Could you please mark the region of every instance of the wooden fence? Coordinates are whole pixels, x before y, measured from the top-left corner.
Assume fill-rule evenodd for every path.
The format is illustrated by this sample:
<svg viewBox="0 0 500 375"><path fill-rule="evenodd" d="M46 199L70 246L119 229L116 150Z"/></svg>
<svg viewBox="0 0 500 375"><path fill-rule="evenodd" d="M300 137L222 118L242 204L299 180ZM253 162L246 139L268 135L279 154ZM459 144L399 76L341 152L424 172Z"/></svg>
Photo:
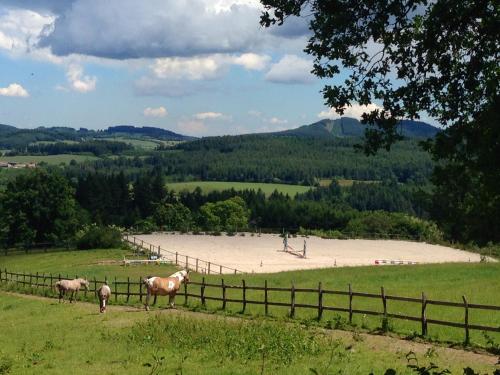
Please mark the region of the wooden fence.
<svg viewBox="0 0 500 375"><path fill-rule="evenodd" d="M208 261L197 258L191 257L187 255L176 252L173 252L160 247L160 245L155 245L142 240L125 233L124 240L137 249L139 249L148 254L166 258L176 265L199 273L208 274L234 274L243 273L243 272L234 268L228 267Z"/></svg>
<svg viewBox="0 0 500 375"><path fill-rule="evenodd" d="M387 294L382 286L379 294L354 291L349 283L347 290L334 290L324 289L320 281L317 288L298 288L292 284L290 288L269 286L266 279L263 286L249 286L244 279L240 285L234 285L226 284L222 278L220 284L206 282L204 276L201 282L192 281L184 285L177 295L184 298L184 304L188 304L188 298L196 298L205 308L207 300L220 302L220 308L224 310L228 303L241 304L241 312L245 313L247 305L263 305L265 314L269 315L269 306L287 307L290 318L294 318L297 309L307 309L315 311L318 322L322 319L325 312L329 311L346 313L350 324L355 314L371 315L380 317L418 322L421 327L421 335L428 335L428 324L452 327L463 329L465 333L465 343L469 342L471 330L495 332L500 332L500 326L492 326L473 324L469 323L469 311L474 310L483 310L500 312L500 306L476 304L469 303L466 297L462 296L463 302L443 301L428 299L423 292L420 298L404 297ZM116 303L120 295L128 304L133 296L136 302L142 302L146 294L141 277L135 280L128 278L124 280L111 279L105 276L104 280L89 279L90 287L88 292L84 291L85 297L90 293L95 297L95 292L104 282L108 282L113 291L113 297ZM0 270L0 282L21 285L35 295L40 288L44 290L51 289L57 280L69 279L69 275L39 273L33 274L10 272L6 270ZM449 321L428 318L427 307L431 305L464 309L463 322ZM388 312L387 301L397 301L413 304L419 307L420 312L419 316L406 315ZM353 302L355 300L364 299L379 300L381 309L377 311L355 308ZM324 303L324 298L329 295L344 296L348 302L345 307L340 304L328 305ZM317 302L313 304L297 303L296 299L298 292L312 295ZM250 291L259 291L263 299L252 299L246 294ZM238 290L240 298L226 295L228 290ZM283 297L273 301L269 296L269 292L278 293Z"/></svg>

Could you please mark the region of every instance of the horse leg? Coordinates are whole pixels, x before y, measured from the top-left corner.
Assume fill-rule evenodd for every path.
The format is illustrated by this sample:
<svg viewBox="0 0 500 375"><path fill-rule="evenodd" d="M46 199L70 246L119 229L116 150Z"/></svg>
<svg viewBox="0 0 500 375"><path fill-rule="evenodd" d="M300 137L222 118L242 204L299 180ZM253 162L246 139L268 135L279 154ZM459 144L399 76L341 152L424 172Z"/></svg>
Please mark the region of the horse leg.
<svg viewBox="0 0 500 375"><path fill-rule="evenodd" d="M148 288L147 292L146 299L145 307L146 311L149 311L149 301L151 293L150 292Z"/></svg>
<svg viewBox="0 0 500 375"><path fill-rule="evenodd" d="M62 289L59 289L59 302L60 304L63 298L63 293Z"/></svg>
<svg viewBox="0 0 500 375"><path fill-rule="evenodd" d="M153 305L156 305L157 299L157 294L155 294L154 297Z"/></svg>
<svg viewBox="0 0 500 375"><path fill-rule="evenodd" d="M174 308L175 302L175 294L171 294L170 296L169 294L169 304L171 308Z"/></svg>

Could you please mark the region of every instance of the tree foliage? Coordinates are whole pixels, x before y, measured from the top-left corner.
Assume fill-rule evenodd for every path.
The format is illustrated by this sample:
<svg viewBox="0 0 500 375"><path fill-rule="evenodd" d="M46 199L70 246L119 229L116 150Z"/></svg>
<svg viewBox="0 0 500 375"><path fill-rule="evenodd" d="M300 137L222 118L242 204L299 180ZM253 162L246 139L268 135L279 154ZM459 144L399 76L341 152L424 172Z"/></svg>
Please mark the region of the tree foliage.
<svg viewBox="0 0 500 375"><path fill-rule="evenodd" d="M53 243L68 240L73 236L78 225L79 216L78 207L74 198L74 191L65 178L56 174L48 173L42 169L18 176L15 180L8 183L6 191L0 197L0 208L2 220L2 227L3 239L7 245L41 243Z"/></svg>
<svg viewBox="0 0 500 375"><path fill-rule="evenodd" d="M346 107L355 103L366 105L378 102L383 106L364 114L364 122L378 126L367 131L366 152L373 152L381 146L390 147L400 136L397 131L397 120L403 118L419 118L420 112L425 112L445 126L469 123L490 105L497 94L499 73L498 64L500 20L498 3L492 0L472 1L384 0L368 1L346 0L261 0L266 9L261 18L261 24L268 27L274 24L283 24L287 17L310 15L309 26L312 33L305 51L315 57L314 74L321 78L336 78L344 68L349 72L348 78L340 84L326 85L323 92L327 104L342 114Z"/></svg>
<svg viewBox="0 0 500 375"><path fill-rule="evenodd" d="M360 1L350 0L261 0L265 8L261 18L261 24L268 27L275 24L283 24L288 17L309 15L310 38L305 50L315 58L313 73L321 78L332 79L347 71L349 76L340 83L329 84L324 87L323 94L327 104L341 114L347 106L358 103L363 105L378 104L363 115L363 122L369 125L365 133L364 151L372 155L382 147L389 149L393 143L401 138L397 128L398 120L403 118L414 119L425 113L440 123L446 129L426 146L438 163L432 178L436 188L432 200L431 212L453 240L479 242L500 241L498 218L500 214L500 188L498 184L500 150L498 116L499 105L500 7L496 0L473 1L425 0Z"/></svg>

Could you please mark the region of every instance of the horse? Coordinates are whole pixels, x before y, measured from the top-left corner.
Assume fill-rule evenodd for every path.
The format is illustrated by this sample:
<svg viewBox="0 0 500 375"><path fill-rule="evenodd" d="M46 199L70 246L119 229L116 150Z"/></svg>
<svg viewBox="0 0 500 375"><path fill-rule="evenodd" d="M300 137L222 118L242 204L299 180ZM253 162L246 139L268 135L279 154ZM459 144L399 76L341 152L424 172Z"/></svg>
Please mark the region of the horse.
<svg viewBox="0 0 500 375"><path fill-rule="evenodd" d="M147 293L145 307L146 311L149 311L149 300L151 295L158 296L158 295L162 296L169 295L169 304L172 309L174 306L175 298L176 294L180 287L183 282L185 283L189 282L189 270L183 270L175 273L166 278L157 277L153 277L149 276L143 279L143 283L147 289Z"/></svg>
<svg viewBox="0 0 500 375"><path fill-rule="evenodd" d="M105 313L106 311L106 302L109 301L111 294L111 289L108 285L106 281L105 284L100 287L96 292L100 305L100 313Z"/></svg>
<svg viewBox="0 0 500 375"><path fill-rule="evenodd" d="M70 303L72 303L77 294L81 287L85 287L85 290L89 290L89 283L86 279L80 278L70 280L61 280L57 281L54 285L55 289L57 289L59 293L59 302L64 301L64 297L67 291L71 291Z"/></svg>

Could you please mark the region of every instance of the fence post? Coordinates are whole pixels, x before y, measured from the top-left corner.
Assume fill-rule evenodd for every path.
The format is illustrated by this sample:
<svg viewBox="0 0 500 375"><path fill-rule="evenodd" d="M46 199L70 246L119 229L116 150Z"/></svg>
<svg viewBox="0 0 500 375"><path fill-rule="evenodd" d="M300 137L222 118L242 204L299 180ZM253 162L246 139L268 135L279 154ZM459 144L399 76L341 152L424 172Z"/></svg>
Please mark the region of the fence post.
<svg viewBox="0 0 500 375"><path fill-rule="evenodd" d="M223 304L222 305L222 309L225 310L226 306L226 290L224 282L224 279L221 279L222 293Z"/></svg>
<svg viewBox="0 0 500 375"><path fill-rule="evenodd" d="M265 312L266 317L268 314L268 286L267 279L265 280L264 291L264 296Z"/></svg>
<svg viewBox="0 0 500 375"><path fill-rule="evenodd" d="M465 324L465 344L468 345L470 341L469 330L469 311L468 302L465 296L462 296L464 304L465 312L464 322Z"/></svg>
<svg viewBox="0 0 500 375"><path fill-rule="evenodd" d="M352 292L352 287L350 283L349 286L349 323L352 324L353 311L352 306L353 295Z"/></svg>
<svg viewBox="0 0 500 375"><path fill-rule="evenodd" d="M422 325L421 329L422 333L422 336L426 336L427 334L427 326L426 311L427 301L424 292L422 292L422 300L421 317Z"/></svg>
<svg viewBox="0 0 500 375"><path fill-rule="evenodd" d="M210 274L211 262L208 262L208 272L207 272L209 276Z"/></svg>
<svg viewBox="0 0 500 375"><path fill-rule="evenodd" d="M381 288L381 295L383 306L383 313L384 319L387 319L387 301L385 293L385 290L383 286Z"/></svg>
<svg viewBox="0 0 500 375"><path fill-rule="evenodd" d="M115 294L115 302L117 302L118 293L117 288L118 290L116 275L114 278Z"/></svg>
<svg viewBox="0 0 500 375"><path fill-rule="evenodd" d="M187 289L188 287L186 282L184 282L184 288L185 298L184 305L187 306L188 302L188 291Z"/></svg>
<svg viewBox="0 0 500 375"><path fill-rule="evenodd" d="M323 295L322 284L323 283L319 282L318 289L318 321L320 321L322 317L323 309Z"/></svg>
<svg viewBox="0 0 500 375"><path fill-rule="evenodd" d="M126 302L128 303L129 302L130 294L130 277L127 277L127 298Z"/></svg>
<svg viewBox="0 0 500 375"><path fill-rule="evenodd" d="M201 302L203 306L207 306L205 304L205 277L202 278L202 283L200 293Z"/></svg>
<svg viewBox="0 0 500 375"><path fill-rule="evenodd" d="M187 270L189 266L188 257L186 254L186 263L185 266Z"/></svg>
<svg viewBox="0 0 500 375"><path fill-rule="evenodd" d="M242 283L242 287L243 287L242 291L243 303L242 313L244 313L246 308L247 301L246 300L246 282L243 278Z"/></svg>
<svg viewBox="0 0 500 375"><path fill-rule="evenodd" d="M176 252L175 255L175 264L178 265L178 252Z"/></svg>
<svg viewBox="0 0 500 375"><path fill-rule="evenodd" d="M196 271L198 274L198 268L199 260L200 259L196 258Z"/></svg>
<svg viewBox="0 0 500 375"><path fill-rule="evenodd" d="M291 302L290 317L293 318L295 314L295 287L293 282L292 281L291 292Z"/></svg>
<svg viewBox="0 0 500 375"><path fill-rule="evenodd" d="M219 273L222 275L223 272L222 271L223 266L221 265L220 264L220 269Z"/></svg>
<svg viewBox="0 0 500 375"><path fill-rule="evenodd" d="M95 275L93 279L94 287L94 295L98 294L97 293L97 281Z"/></svg>

